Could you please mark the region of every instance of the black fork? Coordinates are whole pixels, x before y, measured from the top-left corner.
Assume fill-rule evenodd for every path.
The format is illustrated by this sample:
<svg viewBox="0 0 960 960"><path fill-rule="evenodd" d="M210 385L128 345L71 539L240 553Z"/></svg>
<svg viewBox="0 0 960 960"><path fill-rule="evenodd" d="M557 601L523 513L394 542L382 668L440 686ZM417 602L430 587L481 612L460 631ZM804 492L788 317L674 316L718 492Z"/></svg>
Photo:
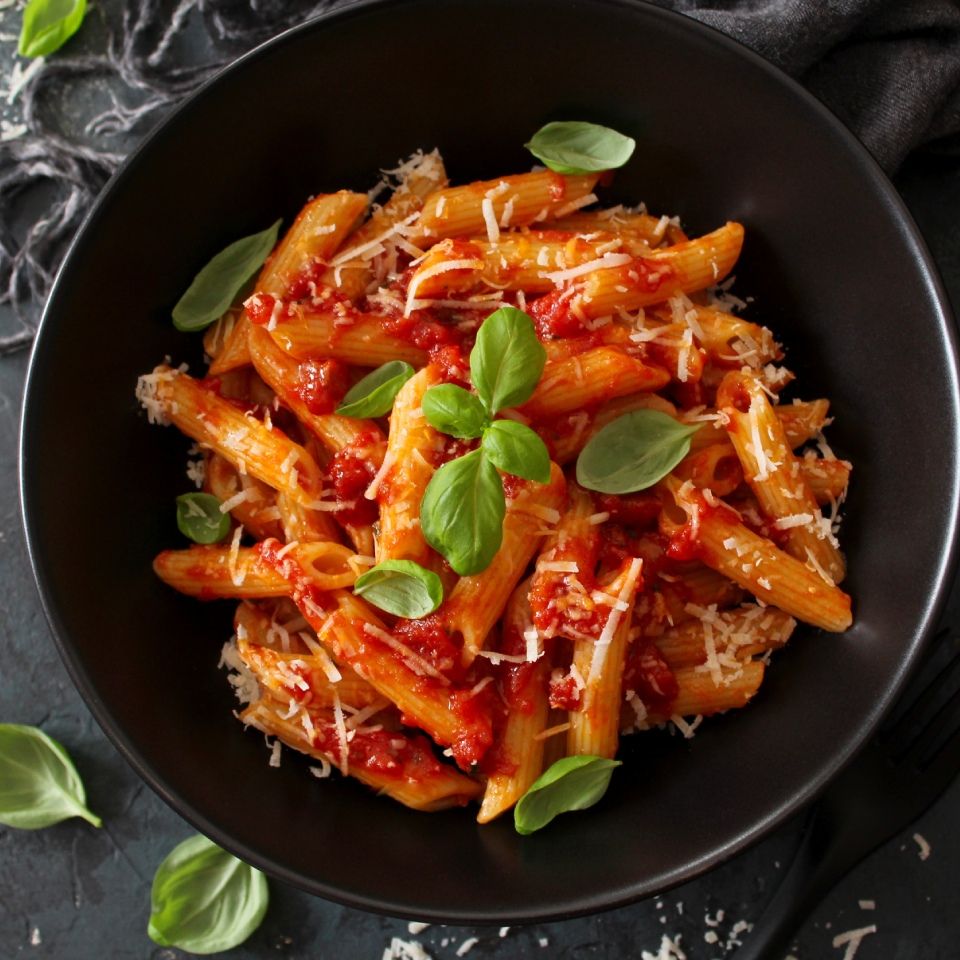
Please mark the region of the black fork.
<svg viewBox="0 0 960 960"><path fill-rule="evenodd" d="M943 631L931 645L931 656L918 681L950 650L949 660L917 694L916 681L900 707L878 734L814 806L799 849L772 900L742 947L735 954L736 960L782 960L798 926L834 885L869 853L907 827L937 799L960 771L960 688L951 693L952 686L960 681L960 648L957 640Z"/></svg>

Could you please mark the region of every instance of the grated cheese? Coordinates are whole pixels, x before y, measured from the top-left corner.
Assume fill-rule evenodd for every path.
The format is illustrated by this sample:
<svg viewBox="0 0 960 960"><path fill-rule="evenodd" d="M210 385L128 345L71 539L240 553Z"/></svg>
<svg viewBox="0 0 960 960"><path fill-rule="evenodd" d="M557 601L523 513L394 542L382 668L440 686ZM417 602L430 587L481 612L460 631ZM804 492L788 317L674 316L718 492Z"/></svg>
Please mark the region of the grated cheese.
<svg viewBox="0 0 960 960"><path fill-rule="evenodd" d="M540 272L539 277L551 280L558 287L568 281L593 272L600 269L604 269L626 265L634 259L628 254L607 254L602 257L589 261L578 266L563 270L552 272Z"/></svg>
<svg viewBox="0 0 960 960"><path fill-rule="evenodd" d="M867 935L876 933L877 929L876 925L871 925L866 927L848 931L838 935L833 938L832 944L834 948L838 948L842 946L847 946L842 960L852 960L857 952L862 941Z"/></svg>

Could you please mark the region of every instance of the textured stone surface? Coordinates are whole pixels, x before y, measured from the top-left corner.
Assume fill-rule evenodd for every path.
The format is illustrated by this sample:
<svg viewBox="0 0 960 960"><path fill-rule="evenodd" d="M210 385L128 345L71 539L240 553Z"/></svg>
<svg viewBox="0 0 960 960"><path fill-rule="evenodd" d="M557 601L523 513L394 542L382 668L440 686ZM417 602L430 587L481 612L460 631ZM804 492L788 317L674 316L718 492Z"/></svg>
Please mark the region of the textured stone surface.
<svg viewBox="0 0 960 960"><path fill-rule="evenodd" d="M38 725L67 745L87 786L90 807L105 819L101 831L76 819L36 833L0 828L0 958L28 957L79 960L98 958L174 960L185 953L156 947L146 935L151 879L158 863L173 846L193 830L139 781L97 727L70 682L43 618L28 567L17 502L16 453L20 398L27 357L23 353L0 360L0 721ZM378 960L393 936L420 941L435 960L450 959L468 938L479 938L469 957L625 960L658 950L662 934L678 935L689 960L720 960L735 921L756 919L773 892L796 844L799 826L791 823L750 851L704 877L662 897L595 917L525 928L497 929L432 926L412 936L405 922L371 915L319 900L272 881L272 904L262 928L231 956L245 959L279 957L303 960ZM863 941L857 960L946 960L957 956L960 913L960 785L958 781L921 821L871 856L838 885L799 932L793 954L800 960L826 960L843 956L830 942L838 932L876 922L879 932ZM960 162L929 158L909 163L896 182L924 230L955 303L960 303ZM913 833L920 832L933 847L929 859L921 861ZM0 54L9 70L10 42L0 39ZM715 929L705 922L721 910L725 917ZM860 899L876 900L874 912L860 910ZM720 934L716 945L703 939L710 929ZM954 600L952 619L960 618L960 603Z"/></svg>

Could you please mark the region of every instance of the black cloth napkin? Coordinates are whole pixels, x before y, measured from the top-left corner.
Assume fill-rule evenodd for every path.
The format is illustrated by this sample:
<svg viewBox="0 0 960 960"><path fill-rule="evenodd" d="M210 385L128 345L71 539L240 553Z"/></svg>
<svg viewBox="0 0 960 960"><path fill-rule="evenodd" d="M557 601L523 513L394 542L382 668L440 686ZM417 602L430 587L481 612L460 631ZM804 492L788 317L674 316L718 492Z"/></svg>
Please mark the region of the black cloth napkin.
<svg viewBox="0 0 960 960"><path fill-rule="evenodd" d="M48 59L19 94L28 135L0 144L0 304L12 304L23 324L11 335L0 329L0 354L27 346L32 338L32 323L67 244L96 195L124 155L159 118L220 66L285 28L346 4L350 0L104 0L94 7L107 29L107 42L87 22L68 47ZM755 50L804 84L856 134L889 174L894 172L912 150L922 146L960 151L960 0L650 0L721 30ZM57 109L57 94L72 83L111 83L114 105L78 130L68 108ZM56 197L32 224L23 224L22 195L54 185Z"/></svg>
<svg viewBox="0 0 960 960"><path fill-rule="evenodd" d="M952 150L960 149L960 3L955 0L653 0L659 5L681 12L723 31L756 51L806 86L856 134L885 170L892 175L911 151L925 144Z"/></svg>

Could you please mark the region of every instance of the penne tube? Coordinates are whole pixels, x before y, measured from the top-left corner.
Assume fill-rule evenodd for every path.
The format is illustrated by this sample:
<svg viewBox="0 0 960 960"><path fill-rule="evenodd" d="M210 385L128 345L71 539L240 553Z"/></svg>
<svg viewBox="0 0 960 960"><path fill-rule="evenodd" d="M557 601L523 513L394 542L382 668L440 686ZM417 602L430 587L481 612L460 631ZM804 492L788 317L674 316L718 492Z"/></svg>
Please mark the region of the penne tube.
<svg viewBox="0 0 960 960"><path fill-rule="evenodd" d="M531 481L517 480L507 504L501 547L488 568L481 573L462 577L436 613L437 618L451 634L459 634L463 637L462 660L464 666L469 666L483 648L488 634L503 612L515 584L536 552L543 538L545 526L557 520L566 495L566 484L562 471L556 464L551 464L551 481L544 485Z"/></svg>
<svg viewBox="0 0 960 960"><path fill-rule="evenodd" d="M296 716L285 719L285 704L264 698L246 708L239 717L242 721L268 735L275 736L286 745L352 776L368 786L415 810L434 811L465 805L480 794L483 785L435 759L429 741L421 735L409 735L400 731L388 731L379 726L351 729L349 741L335 710L305 708Z"/></svg>
<svg viewBox="0 0 960 960"><path fill-rule="evenodd" d="M829 407L827 399L778 405L773 408L791 448L796 449L811 439L825 426ZM697 416L702 427L691 437L691 451L693 452L716 443L729 443L729 438L721 422L721 418L715 409L705 408Z"/></svg>
<svg viewBox="0 0 960 960"><path fill-rule="evenodd" d="M798 458L801 473L819 505L835 503L843 497L847 488L851 471L851 463L842 460L811 457Z"/></svg>
<svg viewBox="0 0 960 960"><path fill-rule="evenodd" d="M694 307L697 338L709 360L716 364L741 368L745 363L754 368L783 359L783 353L769 329L749 322L732 314L711 308Z"/></svg>
<svg viewBox="0 0 960 960"><path fill-rule="evenodd" d="M370 438L381 443L385 440L379 427L370 419L344 417L331 412L323 413L314 413L304 398L301 365L290 354L277 345L276 341L261 327L252 324L249 336L251 360L258 373L282 401L328 450L334 453L362 439Z"/></svg>
<svg viewBox="0 0 960 960"><path fill-rule="evenodd" d="M284 434L238 408L186 374L160 365L154 371L156 399L162 407L163 414L184 433L230 462L241 474L247 473L256 479L308 506L319 502L322 492L322 480L319 467L303 447L293 442Z"/></svg>
<svg viewBox="0 0 960 960"><path fill-rule="evenodd" d="M261 547L249 548L240 547L238 538L232 547L194 545L187 549L162 551L154 561L154 571L165 582L179 591L203 599L232 598L257 599L267 597L292 596L296 585L264 563ZM352 550L337 543L289 544L284 550L292 555L302 567L307 581L320 590L332 590L352 585L358 574L356 566L351 562L355 555Z"/></svg>
<svg viewBox="0 0 960 960"><path fill-rule="evenodd" d="M671 244L687 238L670 239L677 234L678 228L669 218L640 213L628 213L619 207L606 210L590 211L580 211L551 221L551 229L579 234L605 233L642 243L650 249L658 247L666 240Z"/></svg>
<svg viewBox="0 0 960 960"><path fill-rule="evenodd" d="M634 558L625 560L616 578L602 590L610 599L611 604L602 630L597 638L577 639L574 644L573 664L583 681L578 708L569 712L570 728L567 733L567 754L601 756L612 760L616 754L620 727L621 684L630 637L632 615L637 592L642 586L641 576L642 560Z"/></svg>
<svg viewBox="0 0 960 960"><path fill-rule="evenodd" d="M527 579L514 590L506 607L502 642L499 651L510 656L527 656L527 661L520 663L505 662L500 665L502 695L507 707L506 718L496 731L494 743L484 760L484 769L488 771L478 822L489 822L511 808L525 793L542 772L545 738L539 736L546 730L549 711L548 685L551 660L539 649L536 659L530 662L527 637L533 628L528 594L530 583Z"/></svg>
<svg viewBox="0 0 960 960"><path fill-rule="evenodd" d="M851 625L850 598L837 587L829 585L817 572L779 549L770 541L748 530L735 512L717 500L713 507L692 484L669 477L660 483L664 493L664 506L660 516L660 531L673 539L667 554L677 559L697 559L740 585L766 604L776 606L802 621L832 632L842 632Z"/></svg>
<svg viewBox="0 0 960 960"><path fill-rule="evenodd" d="M428 360L426 351L389 332L389 318L374 314L320 307L314 308L311 304L283 303L275 329L270 330L268 321L266 328L277 344L292 357L300 362L320 356L359 366L376 367L394 360L401 360L416 366L423 366ZM265 296L260 298L263 313L268 316L272 315L273 305L281 302Z"/></svg>
<svg viewBox="0 0 960 960"><path fill-rule="evenodd" d="M809 565L831 585L842 581L845 572L843 558L828 521L824 519L763 388L754 376L732 370L724 377L717 395L717 405L724 419L725 428L743 466L744 477L754 493L763 512L786 537L785 552Z"/></svg>
<svg viewBox="0 0 960 960"><path fill-rule="evenodd" d="M414 243L434 242L450 237L485 236L492 242L498 238L500 229L529 225L572 213L582 201L593 202L592 190L600 174L566 176L548 170L510 176L437 191L426 199L413 236Z"/></svg>
<svg viewBox="0 0 960 960"><path fill-rule="evenodd" d="M586 317L592 319L616 314L618 310L631 311L663 301L679 293L690 294L722 281L730 272L738 259L743 241L743 226L732 222L707 235L654 252L644 258L635 258L630 263L597 270L584 276L574 300Z"/></svg>
<svg viewBox="0 0 960 960"><path fill-rule="evenodd" d="M436 470L436 458L445 445L445 439L426 419L421 410L422 399L427 390L441 382L439 367L431 364L421 370L406 382L397 394L392 409L387 449L381 469L364 496L379 502L379 534L376 541L376 555L378 564L390 560L408 560L424 565L434 553L424 538L420 522L420 505L425 491Z"/></svg>
<svg viewBox="0 0 960 960"><path fill-rule="evenodd" d="M324 512L306 507L284 494L278 494L276 498L276 507L279 514L282 531L282 539L289 543L329 542L340 543L340 529L329 512ZM269 539L269 534L259 539Z"/></svg>
<svg viewBox="0 0 960 960"><path fill-rule="evenodd" d="M756 655L785 645L796 625L795 619L785 612L774 607L760 607L754 604L746 604L733 610L721 611L698 607L694 618L669 628L656 638L655 644L668 666L674 671L683 667L706 665L704 672L708 673L717 685L723 682L722 668L727 665L733 669L735 660L745 661Z"/></svg>
<svg viewBox="0 0 960 960"><path fill-rule="evenodd" d="M335 194L318 196L310 201L300 212L289 230L266 263L257 281L254 292L296 299L309 293L307 289L299 290L302 272L309 269L315 262L324 262L336 250L367 206L367 195L341 191ZM211 365L209 375L215 376L248 364L251 360L247 340L250 324L249 314L244 310L224 340Z"/></svg>
<svg viewBox="0 0 960 960"><path fill-rule="evenodd" d="M216 454L210 454L205 461L206 485L211 493L219 499L222 505L229 505L229 513L257 540L281 536L283 531L277 506L277 495L274 490L248 475L241 475L230 462Z"/></svg>
<svg viewBox="0 0 960 960"><path fill-rule="evenodd" d="M598 347L566 360L547 363L533 396L518 411L526 417L536 420L558 416L627 395L658 390L670 380L669 374L661 368L627 355L617 347Z"/></svg>
<svg viewBox="0 0 960 960"><path fill-rule="evenodd" d="M743 708L757 692L763 679L765 668L762 661L749 661L735 668L723 667L723 681L718 687L709 674L698 670L695 666L677 668L674 673L679 689L678 695L672 706L670 715L652 709L648 714L648 723L654 724L677 718L693 716L709 716L726 710Z"/></svg>
<svg viewBox="0 0 960 960"><path fill-rule="evenodd" d="M733 446L729 444L717 443L690 453L674 468L673 474L682 480L690 480L697 488L710 490L716 495L722 497L729 495L740 486L744 479L742 465Z"/></svg>

